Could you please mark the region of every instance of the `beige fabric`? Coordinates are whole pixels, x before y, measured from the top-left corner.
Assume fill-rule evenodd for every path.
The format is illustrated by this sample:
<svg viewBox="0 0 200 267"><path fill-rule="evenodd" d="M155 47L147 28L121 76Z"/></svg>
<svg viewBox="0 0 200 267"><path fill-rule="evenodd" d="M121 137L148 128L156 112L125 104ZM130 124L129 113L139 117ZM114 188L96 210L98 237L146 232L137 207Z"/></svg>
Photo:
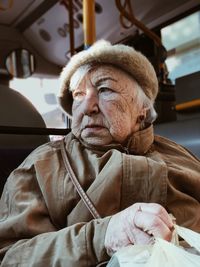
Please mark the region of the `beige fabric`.
<svg viewBox="0 0 200 267"><path fill-rule="evenodd" d="M60 104L64 111L68 113L69 117L72 113L71 114L72 99L71 94L69 91L69 86L70 80L72 76L78 68L82 65L92 63L103 63L112 64L124 70L133 76L134 78L139 84L146 94L153 102L157 96L158 90L158 83L155 71L153 67L147 58L139 52L133 48L122 44L112 45L108 41L100 40L94 44L87 50L82 51L72 57L66 67L64 67L60 77L60 92L58 96Z"/></svg>
<svg viewBox="0 0 200 267"><path fill-rule="evenodd" d="M90 148L79 142L71 133L66 136L65 141L71 164L79 180L103 218L98 220L92 220L91 215L78 195L64 167L61 156L60 141L53 142L44 145L35 150L10 176L5 187L0 204L0 253L2 261L1 267L15 266L20 267L33 267L54 266L73 267L94 266L98 263L108 259L104 246L104 236L111 215L136 202L158 202L176 217L178 224L189 228L200 233L200 162L183 148L166 139L156 136L152 145L153 135L152 126L131 138L128 149L116 144L102 148ZM124 152L128 150L130 154ZM135 155L136 150L139 154Z"/></svg>

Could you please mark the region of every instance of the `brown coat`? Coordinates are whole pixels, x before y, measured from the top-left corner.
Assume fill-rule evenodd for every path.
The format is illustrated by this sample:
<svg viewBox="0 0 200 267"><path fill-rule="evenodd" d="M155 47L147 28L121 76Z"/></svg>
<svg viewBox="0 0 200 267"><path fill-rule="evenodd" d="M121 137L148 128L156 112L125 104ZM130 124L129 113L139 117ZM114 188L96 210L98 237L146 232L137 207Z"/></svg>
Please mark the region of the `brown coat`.
<svg viewBox="0 0 200 267"><path fill-rule="evenodd" d="M200 232L200 162L182 147L164 138L153 135L152 126L147 129L137 133L130 139L128 150L119 145L106 146L101 148L87 147L81 143L71 134L66 136L66 150L69 156L71 164L80 182L95 205L102 218L94 220L77 193L66 171L62 160L60 148L60 141L52 142L39 147L10 175L4 189L0 204L0 253L2 262L0 266L33 267L53 266L74 267L94 266L98 263L108 259L104 246L104 238L107 226L111 215L127 207L136 202L154 202L159 203L175 216L178 224Z"/></svg>

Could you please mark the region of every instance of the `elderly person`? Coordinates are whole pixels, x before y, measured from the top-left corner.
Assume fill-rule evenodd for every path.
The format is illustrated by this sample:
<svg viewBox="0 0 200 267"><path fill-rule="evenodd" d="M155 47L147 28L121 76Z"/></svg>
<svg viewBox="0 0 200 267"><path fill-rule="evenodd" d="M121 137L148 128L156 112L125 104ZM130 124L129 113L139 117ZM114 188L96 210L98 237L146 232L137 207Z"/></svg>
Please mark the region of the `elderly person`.
<svg viewBox="0 0 200 267"><path fill-rule="evenodd" d="M171 241L173 229L173 223L169 213L175 217L178 224L200 232L200 165L198 159L182 147L160 136L154 136L152 123L156 116L153 105L158 89L157 79L153 67L144 56L130 47L123 45L112 45L108 42L102 40L94 44L90 49L83 51L72 57L70 62L64 69L61 75L61 89L59 97L62 108L72 119L72 132L62 140L52 142L43 145L30 154L20 166L11 173L5 186L1 200L0 221L0 243L1 267L10 266L26 266L30 267L55 266L73 267L78 266L95 266L109 259L115 251L131 244L150 244L153 238L158 236L166 240Z"/></svg>

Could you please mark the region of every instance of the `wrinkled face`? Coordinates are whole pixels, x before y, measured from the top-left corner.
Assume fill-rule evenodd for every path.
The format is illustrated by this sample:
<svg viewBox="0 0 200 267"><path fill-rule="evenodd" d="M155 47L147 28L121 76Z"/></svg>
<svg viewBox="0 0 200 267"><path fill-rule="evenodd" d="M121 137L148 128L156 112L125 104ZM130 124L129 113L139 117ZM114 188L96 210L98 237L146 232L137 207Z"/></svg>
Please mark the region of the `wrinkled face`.
<svg viewBox="0 0 200 267"><path fill-rule="evenodd" d="M101 65L93 68L85 74L79 83L72 90L73 99L72 112L72 131L75 136L89 144L94 145L107 145L113 143L119 143L123 145L126 145L127 140L131 134L139 130L139 123L138 119L143 111L142 103L138 103L136 84L133 78L123 71L115 67L108 65Z"/></svg>

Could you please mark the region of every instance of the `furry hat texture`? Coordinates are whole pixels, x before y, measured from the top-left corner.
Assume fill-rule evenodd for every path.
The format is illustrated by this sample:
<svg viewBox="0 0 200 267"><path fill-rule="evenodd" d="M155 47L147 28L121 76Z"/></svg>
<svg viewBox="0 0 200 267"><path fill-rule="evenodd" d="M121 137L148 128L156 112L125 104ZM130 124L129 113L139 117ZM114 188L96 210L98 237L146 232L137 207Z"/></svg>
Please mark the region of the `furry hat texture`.
<svg viewBox="0 0 200 267"><path fill-rule="evenodd" d="M62 72L60 76L60 92L58 96L59 103L65 112L66 112L70 118L72 114L72 103L73 101L71 93L69 90L69 86L70 80L72 76L79 67L85 64L95 63L110 64L118 67L127 72L136 80L150 100L154 101L157 95L158 91L158 81L154 69L152 65L146 57L131 47L121 44L112 45L109 41L101 40L93 44L88 50L84 50L74 55L70 60L68 64L64 67Z"/></svg>

